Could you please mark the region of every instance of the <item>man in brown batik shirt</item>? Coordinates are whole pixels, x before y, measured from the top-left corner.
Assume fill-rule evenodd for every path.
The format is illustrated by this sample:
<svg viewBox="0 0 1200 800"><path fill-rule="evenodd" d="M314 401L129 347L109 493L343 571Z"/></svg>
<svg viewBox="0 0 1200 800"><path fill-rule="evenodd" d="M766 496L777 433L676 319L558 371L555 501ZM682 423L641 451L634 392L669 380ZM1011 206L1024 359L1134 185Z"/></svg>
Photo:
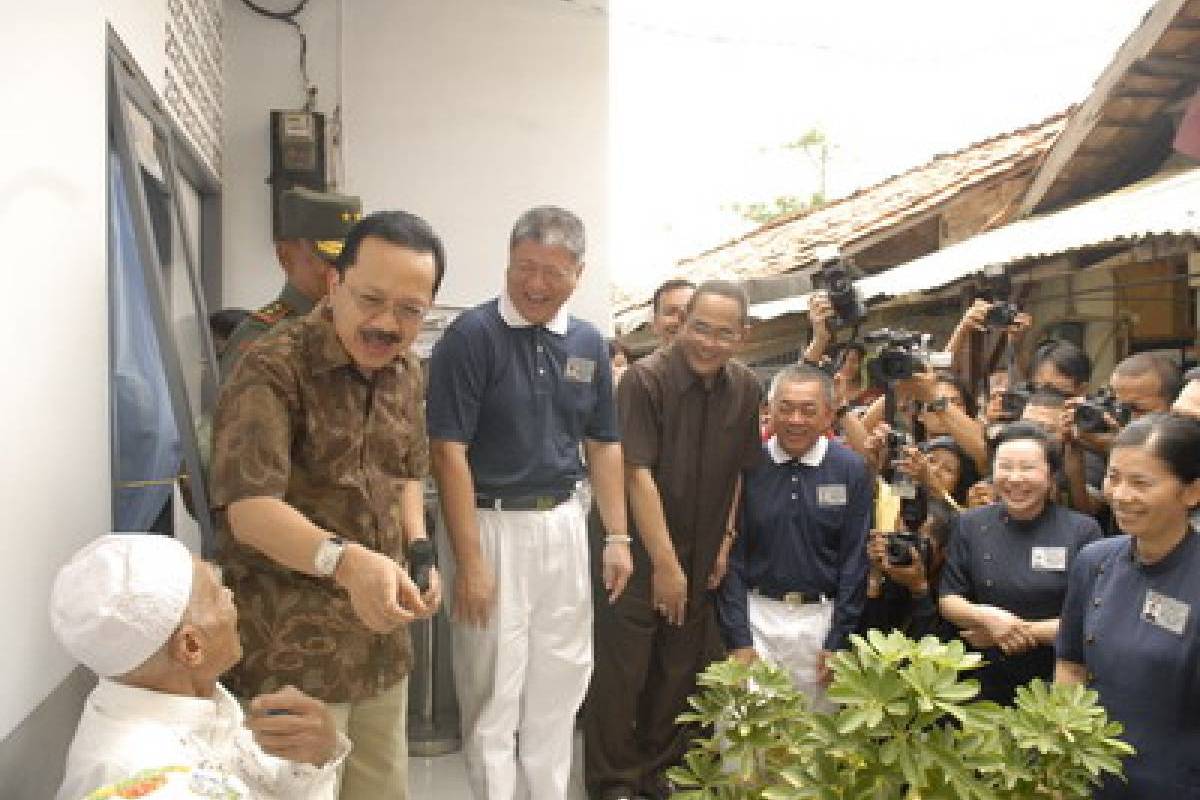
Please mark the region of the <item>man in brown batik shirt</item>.
<svg viewBox="0 0 1200 800"><path fill-rule="evenodd" d="M722 652L711 590L721 582L732 539L732 512L738 493L740 471L762 457L758 431L759 381L747 367L730 360L743 340L747 313L746 295L737 285L719 280L701 284L690 298L682 327L671 343L632 365L622 378L617 397L630 512L634 530L634 571L624 594L611 605L598 603L595 614L595 664L584 717L585 783L593 800L622 800L639 796L663 800L670 793L662 773L681 759L695 731L675 722L696 687L696 675Z"/></svg>
<svg viewBox="0 0 1200 800"><path fill-rule="evenodd" d="M424 220L403 212L380 212L361 220L350 233L329 280L329 295L308 316L259 340L247 350L221 393L215 418L212 474L214 507L219 510L219 559L238 606L244 659L228 678L229 687L244 698L291 684L328 702L353 745L341 782L341 798L405 798L407 793L406 700L410 646L406 623L435 612L441 592L435 572L423 596L403 569L405 544L426 537L422 483L429 466L420 365L409 350L444 273L443 245Z"/></svg>

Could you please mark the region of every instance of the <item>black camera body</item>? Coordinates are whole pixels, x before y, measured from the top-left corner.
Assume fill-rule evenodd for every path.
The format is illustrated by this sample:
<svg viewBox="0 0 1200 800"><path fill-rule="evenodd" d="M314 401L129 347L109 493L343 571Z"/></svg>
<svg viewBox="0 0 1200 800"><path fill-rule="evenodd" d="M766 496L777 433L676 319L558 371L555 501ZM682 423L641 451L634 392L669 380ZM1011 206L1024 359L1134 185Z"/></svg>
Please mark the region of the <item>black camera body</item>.
<svg viewBox="0 0 1200 800"><path fill-rule="evenodd" d="M1025 383L1019 383L1000 393L1001 401L1001 413L1005 421L1015 421L1021 419L1026 405L1032 394L1032 387Z"/></svg>
<svg viewBox="0 0 1200 800"><path fill-rule="evenodd" d="M904 531L899 532L891 532L886 534L885 552L888 565L893 566L909 566L913 564L912 550L915 549L924 567L928 572L932 559L932 549L927 539L915 533Z"/></svg>
<svg viewBox="0 0 1200 800"><path fill-rule="evenodd" d="M895 381L908 379L927 370L931 362L928 344L931 337L927 334L897 329L883 328L867 333L863 338L864 344L875 347L874 353L870 356L867 371L874 385L884 385Z"/></svg>
<svg viewBox="0 0 1200 800"><path fill-rule="evenodd" d="M1015 324L1017 315L1021 313L1017 305L1007 301L997 301L990 306L985 315L983 322L986 327L993 329L1003 329Z"/></svg>
<svg viewBox="0 0 1200 800"><path fill-rule="evenodd" d="M1088 397L1075 408L1074 423L1081 432L1098 433L1113 430L1105 415L1110 415L1122 427L1128 424L1132 417L1132 409L1126 404L1119 402L1110 390L1103 389Z"/></svg>
<svg viewBox="0 0 1200 800"><path fill-rule="evenodd" d="M413 582L422 593L429 590L431 569L436 565L436 554L432 543L429 538L415 540L408 544L406 553L410 576Z"/></svg>
<svg viewBox="0 0 1200 800"><path fill-rule="evenodd" d="M865 318L867 313L860 294L854 283L856 274L851 262L839 256L835 256L821 264L813 276L813 283L827 294L835 315L828 321L831 329L846 328L856 326Z"/></svg>
<svg viewBox="0 0 1200 800"><path fill-rule="evenodd" d="M928 514L928 491L922 486L917 486L913 496L901 498L899 515L901 523L907 531L917 531L924 522Z"/></svg>

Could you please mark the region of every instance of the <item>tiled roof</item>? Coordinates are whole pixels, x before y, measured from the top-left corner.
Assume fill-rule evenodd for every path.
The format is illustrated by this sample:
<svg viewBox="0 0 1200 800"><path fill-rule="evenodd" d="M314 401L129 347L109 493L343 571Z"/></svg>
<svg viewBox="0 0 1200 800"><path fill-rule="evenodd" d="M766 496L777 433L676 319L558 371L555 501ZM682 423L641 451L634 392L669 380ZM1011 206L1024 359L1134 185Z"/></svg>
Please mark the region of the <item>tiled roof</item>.
<svg viewBox="0 0 1200 800"><path fill-rule="evenodd" d="M936 156L926 163L814 210L780 217L734 240L693 257L678 262L675 272L696 281L715 278L740 280L778 275L814 263L813 250L823 245L834 245L853 254L855 243L919 217L971 187L1020 169L1027 169L1048 150L1066 124L1068 111L1029 126L976 143L953 153ZM618 315L647 302L649 298L643 291L636 295L618 285L614 299Z"/></svg>

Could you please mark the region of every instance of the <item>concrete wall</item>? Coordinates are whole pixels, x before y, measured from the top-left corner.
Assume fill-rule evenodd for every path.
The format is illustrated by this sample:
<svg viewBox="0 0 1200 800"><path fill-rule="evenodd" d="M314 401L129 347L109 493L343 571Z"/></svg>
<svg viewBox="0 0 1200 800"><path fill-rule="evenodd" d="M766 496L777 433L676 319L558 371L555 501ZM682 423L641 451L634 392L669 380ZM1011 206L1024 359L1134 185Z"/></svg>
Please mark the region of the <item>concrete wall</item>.
<svg viewBox="0 0 1200 800"><path fill-rule="evenodd" d="M336 0L316 0L299 18L309 37L309 74L319 87L318 110L332 112L338 102L339 48L344 124L345 191L362 195L367 210L401 207L427 217L447 243L449 269L438 302L466 306L495 295L501 286L508 232L517 214L532 204L551 202L572 208L583 217L589 233L588 268L571 305L576 314L609 328L607 249L607 18L569 4L529 0L417 0L401 3L382 0L343 2L340 15ZM227 2L225 254L226 304L257 307L276 294L282 278L269 243L269 199L263 180L268 169L267 110L299 104L295 35L288 27L252 16L237 2Z"/></svg>
<svg viewBox="0 0 1200 800"><path fill-rule="evenodd" d="M6 528L0 536L0 623L0 674L5 682L0 697L0 766L6 799L45 798L57 787L66 739L70 736L88 680L80 675L58 688L76 666L54 641L47 622L47 598L53 573L72 551L111 526L108 384L108 347L106 237L106 23L110 22L148 74L161 75L166 2L141 0L109 0L99 3L46 0L7 8L0 34L0 106L14 111L0 136L6 156L0 159L0 241L4 241L11 300L0 320L0 355L9 377L0 399L0 438L6 450L0 465L0 507L5 509Z"/></svg>

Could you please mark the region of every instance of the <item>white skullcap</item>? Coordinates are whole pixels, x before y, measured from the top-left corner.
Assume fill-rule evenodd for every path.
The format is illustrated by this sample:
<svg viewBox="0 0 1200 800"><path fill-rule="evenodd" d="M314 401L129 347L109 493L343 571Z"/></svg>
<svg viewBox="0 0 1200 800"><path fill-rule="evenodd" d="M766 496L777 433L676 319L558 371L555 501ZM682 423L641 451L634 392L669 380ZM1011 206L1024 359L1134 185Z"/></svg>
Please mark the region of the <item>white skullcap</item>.
<svg viewBox="0 0 1200 800"><path fill-rule="evenodd" d="M52 589L50 605L51 626L68 653L102 677L120 676L140 666L163 646L180 623L189 604L193 575L193 560L189 551L177 540L165 536L141 533L103 535L80 550L59 571Z"/></svg>

